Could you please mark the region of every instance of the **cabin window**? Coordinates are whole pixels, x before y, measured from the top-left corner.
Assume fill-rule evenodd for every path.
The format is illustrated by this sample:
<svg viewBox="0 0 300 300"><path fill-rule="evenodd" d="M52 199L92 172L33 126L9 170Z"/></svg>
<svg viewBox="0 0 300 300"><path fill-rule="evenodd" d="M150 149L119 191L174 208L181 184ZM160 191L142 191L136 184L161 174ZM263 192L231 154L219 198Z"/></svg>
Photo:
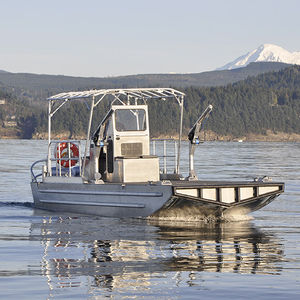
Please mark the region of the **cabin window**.
<svg viewBox="0 0 300 300"><path fill-rule="evenodd" d="M127 131L142 131L146 130L146 114L144 109L117 109L115 112L115 116L116 130L120 132Z"/></svg>

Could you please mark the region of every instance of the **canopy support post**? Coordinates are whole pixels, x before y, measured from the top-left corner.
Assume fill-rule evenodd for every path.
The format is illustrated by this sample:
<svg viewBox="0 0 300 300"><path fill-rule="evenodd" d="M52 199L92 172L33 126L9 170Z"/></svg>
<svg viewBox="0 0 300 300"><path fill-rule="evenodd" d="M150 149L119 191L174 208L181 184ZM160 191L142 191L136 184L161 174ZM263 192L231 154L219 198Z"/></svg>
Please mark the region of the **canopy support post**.
<svg viewBox="0 0 300 300"><path fill-rule="evenodd" d="M86 164L87 152L88 146L90 142L90 135L92 120L93 116L93 112L95 103L95 96L92 96L92 104L91 104L89 120L87 134L85 149L84 156L82 172L82 178L84 178L85 168Z"/></svg>
<svg viewBox="0 0 300 300"><path fill-rule="evenodd" d="M50 177L52 175L51 168L51 121L52 115L51 111L52 105L52 101L49 101L48 104L48 149L47 166L47 172Z"/></svg>
<svg viewBox="0 0 300 300"><path fill-rule="evenodd" d="M181 143L183 127L183 115L184 101L184 97L182 94L180 104L180 123L179 134L178 149L177 160L176 173L179 174L180 160L180 155Z"/></svg>

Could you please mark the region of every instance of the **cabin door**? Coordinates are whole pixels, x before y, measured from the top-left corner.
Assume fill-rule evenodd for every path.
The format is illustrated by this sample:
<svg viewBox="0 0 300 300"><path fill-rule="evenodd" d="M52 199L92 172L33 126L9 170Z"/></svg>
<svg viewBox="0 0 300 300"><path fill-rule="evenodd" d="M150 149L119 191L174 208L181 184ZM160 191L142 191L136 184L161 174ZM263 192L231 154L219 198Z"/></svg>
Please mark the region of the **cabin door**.
<svg viewBox="0 0 300 300"><path fill-rule="evenodd" d="M148 112L146 105L123 105L113 106L114 112L113 122L114 128L114 133L113 137L114 141L114 157L139 157L149 155L149 142L150 144L149 135Z"/></svg>

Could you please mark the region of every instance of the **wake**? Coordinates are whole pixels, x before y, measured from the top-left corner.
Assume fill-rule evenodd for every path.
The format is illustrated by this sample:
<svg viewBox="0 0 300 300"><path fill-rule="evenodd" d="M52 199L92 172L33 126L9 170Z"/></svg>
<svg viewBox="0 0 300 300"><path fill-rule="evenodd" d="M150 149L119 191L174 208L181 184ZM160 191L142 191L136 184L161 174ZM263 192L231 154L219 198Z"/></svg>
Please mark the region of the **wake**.
<svg viewBox="0 0 300 300"><path fill-rule="evenodd" d="M21 207L34 208L34 203L32 202L17 202L11 201L13 202L0 202L0 207Z"/></svg>

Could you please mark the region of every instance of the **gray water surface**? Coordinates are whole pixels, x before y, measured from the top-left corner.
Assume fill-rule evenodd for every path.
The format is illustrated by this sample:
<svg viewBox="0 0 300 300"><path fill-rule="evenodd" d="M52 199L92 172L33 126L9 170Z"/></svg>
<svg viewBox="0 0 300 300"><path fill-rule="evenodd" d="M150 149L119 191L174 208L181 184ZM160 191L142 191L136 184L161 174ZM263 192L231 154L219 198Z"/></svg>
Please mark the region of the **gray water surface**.
<svg viewBox="0 0 300 300"><path fill-rule="evenodd" d="M42 211L33 208L30 187L30 166L32 162L45 156L47 149L46 141L0 140L0 299L118 299L122 298L131 299L237 299L299 299L300 292L300 143L233 143L209 142L197 148L195 165L200 179L250 180L254 177L268 175L275 181L285 181L286 192L269 205L251 215L252 220L222 223L164 222L136 219L119 219ZM188 161L183 156L181 172L187 174ZM183 151L187 154L188 148L185 143Z"/></svg>

